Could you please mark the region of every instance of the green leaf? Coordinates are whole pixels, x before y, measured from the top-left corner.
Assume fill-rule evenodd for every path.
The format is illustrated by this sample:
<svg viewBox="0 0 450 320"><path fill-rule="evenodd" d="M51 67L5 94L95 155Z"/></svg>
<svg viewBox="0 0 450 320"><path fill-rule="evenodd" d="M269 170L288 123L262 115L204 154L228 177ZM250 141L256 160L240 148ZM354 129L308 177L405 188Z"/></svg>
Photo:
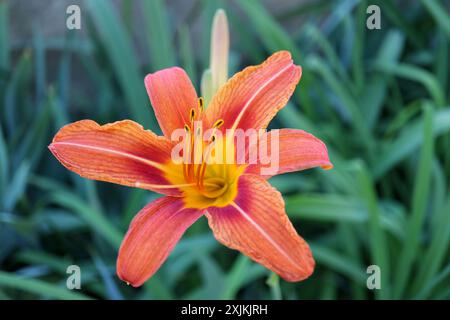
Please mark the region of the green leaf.
<svg viewBox="0 0 450 320"><path fill-rule="evenodd" d="M238 6L242 9L249 18L250 22L253 26L255 31L260 34L260 38L263 43L270 52L281 50L289 50L296 60L300 57L300 52L289 36L276 20L274 20L261 3L255 0L248 0L246 1L235 1Z"/></svg>
<svg viewBox="0 0 450 320"><path fill-rule="evenodd" d="M355 99L349 91L343 84L331 71L328 65L323 60L316 56L308 57L306 64L310 69L319 74L341 101L341 105L347 116L351 117L351 124L360 136L364 143L370 151L373 147L373 138L367 126L368 120L364 118L359 107L358 106Z"/></svg>
<svg viewBox="0 0 450 320"><path fill-rule="evenodd" d="M423 142L423 120L419 119L404 126L398 137L385 143L382 151L376 159L373 166L372 171L376 179L379 179L385 175L385 173L415 151ZM444 108L446 109L434 112L434 115L432 121L432 132L434 137L444 134L450 131L450 108Z"/></svg>
<svg viewBox="0 0 450 320"><path fill-rule="evenodd" d="M57 192L51 195L51 201L54 203L73 211L86 221L91 228L103 236L110 244L115 249L119 248L123 235L102 213L91 207L75 195L62 191L61 192Z"/></svg>
<svg viewBox="0 0 450 320"><path fill-rule="evenodd" d="M6 189L7 183L9 180L9 167L8 152L6 142L4 138L3 131L1 124L0 125L0 200L3 204L5 200L4 196Z"/></svg>
<svg viewBox="0 0 450 320"><path fill-rule="evenodd" d="M3 206L5 210L10 211L14 208L15 204L24 193L27 185L30 167L29 163L23 162L19 167L16 172L15 172L11 182L8 187L4 196L4 201Z"/></svg>
<svg viewBox="0 0 450 320"><path fill-rule="evenodd" d="M83 294L69 290L69 289L50 284L40 280L24 278L7 272L0 271L0 283L1 287L9 287L15 289L22 290L28 292L33 293L41 297L47 297L55 299L68 300L82 300L91 299L91 298Z"/></svg>
<svg viewBox="0 0 450 320"><path fill-rule="evenodd" d="M408 220L407 233L399 259L396 272L394 291L395 297L401 297L407 284L414 262L417 257L416 253L421 240L421 233L425 216L430 186L433 154L434 147L433 126L433 107L427 103L424 107L423 141L419 159L417 172L412 196L411 213Z"/></svg>
<svg viewBox="0 0 450 320"><path fill-rule="evenodd" d="M325 266L336 272L340 273L346 276L356 282L365 285L367 276L365 272L365 267L357 265L352 261L346 258L334 250L319 244L313 243L309 243L314 256L318 264Z"/></svg>
<svg viewBox="0 0 450 320"><path fill-rule="evenodd" d="M147 36L147 41L150 53L149 60L153 70L157 70L173 66L175 65L175 57L174 53L176 52L172 45L173 43L171 33L169 28L170 24L168 19L166 6L164 0L154 0L150 1L143 1L143 13L145 21L147 25L146 32L143 33Z"/></svg>
<svg viewBox="0 0 450 320"><path fill-rule="evenodd" d="M333 194L308 194L306 195L301 195L285 197L286 211L290 217L320 222L326 222L361 223L369 222L369 216L367 210L358 198L342 196ZM402 226L400 221L391 214L384 213L384 210L379 220L384 229L388 230L399 237L402 237Z"/></svg>
<svg viewBox="0 0 450 320"><path fill-rule="evenodd" d="M444 30L447 35L447 36L450 40L450 16L448 13L448 6L446 9L445 4L442 4L435 0L421 0L422 5L426 8L436 21L440 27Z"/></svg>
<svg viewBox="0 0 450 320"><path fill-rule="evenodd" d="M385 235L382 226L382 221L375 188L372 180L366 168L362 163L358 171L359 185L365 205L369 214L368 224L371 252L371 264L378 265L383 275L381 278L381 290L377 290L376 295L381 299L388 299L390 288L389 284L390 274L388 256L389 253Z"/></svg>
<svg viewBox="0 0 450 320"><path fill-rule="evenodd" d="M198 84L197 83L197 78L196 65L195 60L194 51L192 47L192 40L191 40L188 26L182 25L179 30L178 35L179 35L180 57L180 61L183 68L186 72L194 85Z"/></svg>
<svg viewBox="0 0 450 320"><path fill-rule="evenodd" d="M425 296L424 289L430 282L432 277L437 273L439 269L443 264L450 245L450 213L450 194L448 195L446 205L441 208L438 208L435 213L438 224L434 228L430 230L431 236L431 241L425 253L419 268L420 268L415 283L414 291L417 292L419 288L423 288L419 294L420 298Z"/></svg>
<svg viewBox="0 0 450 320"><path fill-rule="evenodd" d="M148 105L148 100L146 96L143 82L144 78L139 69L138 59L133 51L133 47L131 44L131 40L110 1L100 0L94 0L85 2L100 36L102 43L114 69L115 75L125 95L126 101L130 109L132 118L137 121L146 125L152 129L158 129L155 118L150 116Z"/></svg>
<svg viewBox="0 0 450 320"><path fill-rule="evenodd" d="M224 282L224 287L222 292L219 297L219 299L227 300L231 299L235 299L238 292L241 288L250 283L262 275L267 274L267 269L258 264L254 263L248 258L244 255L240 254L235 261L233 265L226 275L226 278Z"/></svg>
<svg viewBox="0 0 450 320"><path fill-rule="evenodd" d="M403 63L391 64L377 62L374 67L383 72L401 77L414 81L421 83L429 92L430 96L438 107L444 107L445 103L445 97L443 89L435 76L429 72L418 67L408 64Z"/></svg>
<svg viewBox="0 0 450 320"><path fill-rule="evenodd" d="M9 43L9 30L8 7L9 3L3 0L0 4L0 71L9 69L10 65L9 58L9 52L10 48Z"/></svg>
<svg viewBox="0 0 450 320"><path fill-rule="evenodd" d="M282 300L282 295L279 280L279 276L276 274L272 272L268 279L267 279L266 283L270 288L272 295L272 299L275 300Z"/></svg>

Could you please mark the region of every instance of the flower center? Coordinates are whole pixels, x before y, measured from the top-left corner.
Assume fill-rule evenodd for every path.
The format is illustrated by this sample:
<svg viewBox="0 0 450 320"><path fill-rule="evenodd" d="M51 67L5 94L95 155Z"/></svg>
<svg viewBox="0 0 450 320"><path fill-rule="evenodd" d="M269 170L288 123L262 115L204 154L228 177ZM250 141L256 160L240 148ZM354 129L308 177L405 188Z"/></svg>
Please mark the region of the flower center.
<svg viewBox="0 0 450 320"><path fill-rule="evenodd" d="M171 183L178 185L182 185L181 189L185 197L186 206L200 209L212 206L226 206L233 200L237 193L237 179L243 169L234 163L228 163L225 161L227 153L234 155L234 146L228 146L225 142L221 134L217 131L224 123L223 119L219 119L215 121L211 129L204 135L202 126L204 113L203 112L203 99L200 97L197 112L193 107L189 112L189 122L184 124L184 129L186 133L184 140L182 164L177 165L173 164L169 166L178 166L173 172L183 172L178 176L166 176Z"/></svg>

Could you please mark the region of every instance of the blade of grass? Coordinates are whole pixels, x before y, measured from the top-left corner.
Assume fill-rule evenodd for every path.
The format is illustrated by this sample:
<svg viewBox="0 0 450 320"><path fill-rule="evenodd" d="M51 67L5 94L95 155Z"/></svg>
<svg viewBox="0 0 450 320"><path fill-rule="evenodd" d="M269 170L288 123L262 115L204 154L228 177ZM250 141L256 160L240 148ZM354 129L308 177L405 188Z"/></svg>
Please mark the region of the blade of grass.
<svg viewBox="0 0 450 320"><path fill-rule="evenodd" d="M62 191L61 192L57 192L51 195L51 201L54 203L73 211L86 221L91 228L103 236L109 243L115 249L119 248L123 235L101 212L95 210L75 195Z"/></svg>
<svg viewBox="0 0 450 320"><path fill-rule="evenodd" d="M198 254L194 253L197 257L200 272L202 279L202 287L199 289L192 292L185 297L188 299L200 299L203 297L208 297L208 299L217 299L217 298L223 290L225 277L224 273L215 261L210 256L202 254Z"/></svg>
<svg viewBox="0 0 450 320"><path fill-rule="evenodd" d="M386 172L396 165L405 158L414 152L423 142L423 119L420 119L405 126L404 127L398 137L385 143L383 150L377 158L372 169L373 174L375 179L379 179L384 176ZM432 129L434 138L450 131L450 109L448 108L434 112Z"/></svg>
<svg viewBox="0 0 450 320"><path fill-rule="evenodd" d="M101 39L112 65L118 81L125 95L127 104L130 109L132 118L137 121L146 125L153 130L158 128L154 117L150 115L150 110L148 107L148 100L145 94L143 79L139 69L138 59L132 49L131 40L117 14L113 8L111 2L103 0L93 0L86 2L89 12L100 35Z"/></svg>
<svg viewBox="0 0 450 320"><path fill-rule="evenodd" d="M58 257L47 253L33 250L24 250L19 252L14 256L17 262L25 263L33 265L44 265L61 274L66 274L67 267L72 264L71 259L63 258Z"/></svg>
<svg viewBox="0 0 450 320"><path fill-rule="evenodd" d="M2 116L5 121L5 135L10 134L11 136L18 126L17 119L17 108L18 110L17 101L19 96L20 96L19 92L21 85L25 82L29 80L32 65L31 52L30 50L25 50L19 59L18 63L17 63L7 84L4 95L4 99L5 99L3 107L1 111L3 112Z"/></svg>
<svg viewBox="0 0 450 320"><path fill-rule="evenodd" d="M364 145L366 146L369 156L371 156L373 152L373 138L367 126L368 121L362 116L361 111L354 98L344 85L341 83L331 71L328 66L323 60L316 56L308 57L307 66L322 77L322 78L341 101L340 106L347 116L351 117L351 123L360 135Z"/></svg>
<svg viewBox="0 0 450 320"><path fill-rule="evenodd" d="M11 182L8 187L4 196L4 200L3 205L4 209L8 211L12 211L17 202L23 195L26 189L27 184L30 171L30 164L27 162L23 162L18 168L13 177Z"/></svg>
<svg viewBox="0 0 450 320"><path fill-rule="evenodd" d="M415 179L412 197L411 212L407 227L407 233L399 259L397 267L394 289L394 296L398 298L402 297L410 275L416 254L421 238L421 232L425 215L428 199L432 166L434 140L433 135L433 107L429 104L425 104L424 109L423 141L418 164L417 174Z"/></svg>
<svg viewBox="0 0 450 320"><path fill-rule="evenodd" d="M420 300L428 298L435 287L436 287L444 281L450 274L450 265L447 265L444 269L433 278L426 282L424 287L422 289L414 298L415 299L420 299Z"/></svg>
<svg viewBox="0 0 450 320"><path fill-rule="evenodd" d="M342 245L346 255L353 261L354 261L359 265L363 265L363 261L361 255L361 251L359 247L359 239L354 231L352 226L345 223L340 223L338 227L339 229L339 238L342 239ZM361 300L366 298L367 288L363 286L359 283L353 281L351 285L354 299ZM327 287L332 287L331 284ZM333 288L329 288L330 291Z"/></svg>
<svg viewBox="0 0 450 320"><path fill-rule="evenodd" d="M174 299L174 297L166 281L164 281L160 275L156 274L157 275L152 276L150 280L146 282L143 286L145 290L146 297L144 298L149 299L147 298L154 299L158 299L169 300Z"/></svg>
<svg viewBox="0 0 450 320"><path fill-rule="evenodd" d="M44 106L38 110L39 114L36 114L30 125L25 132L25 134L22 138L20 143L14 155L15 155L14 162L19 163L23 161L28 161L33 169L38 163L40 158L44 152L47 152L48 132L51 120L51 113L50 98L49 96Z"/></svg>
<svg viewBox="0 0 450 320"><path fill-rule="evenodd" d="M442 88L447 88L449 73L449 45L450 40L446 38L443 32L439 32L437 36L437 42L436 57L433 70Z"/></svg>
<svg viewBox="0 0 450 320"><path fill-rule="evenodd" d="M282 295L279 280L279 276L275 273L272 272L268 278L266 282L266 283L270 288L271 293L272 295L272 299L275 300L282 300Z"/></svg>
<svg viewBox="0 0 450 320"><path fill-rule="evenodd" d="M354 39L354 43L352 53L352 70L353 80L360 92L364 83L365 83L365 78L363 66L363 56L365 43L365 38L366 28L357 26L363 26L367 18L366 10L367 10L367 0L363 0L359 2L356 12L356 26L354 24L353 26L356 31L356 38Z"/></svg>
<svg viewBox="0 0 450 320"><path fill-rule="evenodd" d="M7 183L9 180L9 159L7 147L6 142L4 138L3 131L3 129L0 122L0 200L2 204L5 201L4 196L6 191Z"/></svg>
<svg viewBox="0 0 450 320"><path fill-rule="evenodd" d="M290 217L314 221L329 222L356 223L365 223L370 219L367 211L359 199L352 197L347 197L333 194L327 195L309 194L305 195L289 196L285 198L286 211ZM391 216L383 213L380 219L381 227L391 232L399 237L402 237L402 227L399 221L395 219Z"/></svg>
<svg viewBox="0 0 450 320"><path fill-rule="evenodd" d="M424 288L431 279L438 271L440 267L444 262L446 254L450 246L450 195L449 195L445 206L441 208L435 214L437 215L436 220L438 223L430 232L432 237L429 246L424 255L423 260L419 267L420 267L415 283L414 290L416 293L420 288ZM419 296L425 294L418 294Z"/></svg>
<svg viewBox="0 0 450 320"><path fill-rule="evenodd" d="M243 283L245 278L248 277L248 272L251 262L247 257L243 255L239 255L235 261L230 271L228 271L224 284L224 288L222 292L218 298L226 300L231 299L236 299L236 295Z"/></svg>
<svg viewBox="0 0 450 320"><path fill-rule="evenodd" d="M189 76L189 77L195 86L197 83L197 74L196 70L194 54L190 35L188 26L182 25L178 32L179 37L180 55L181 64Z"/></svg>
<svg viewBox="0 0 450 320"><path fill-rule="evenodd" d="M430 96L438 107L444 107L445 103L445 97L444 92L440 84L435 76L429 72L421 68L408 64L404 63L392 64L381 64L378 62L375 66L376 69L383 72L405 78L410 80L419 82L426 88L430 95Z"/></svg>
<svg viewBox="0 0 450 320"><path fill-rule="evenodd" d="M55 299L70 300L84 300L91 298L81 293L70 291L69 289L52 285L40 280L23 278L13 274L1 271L0 272L0 285L3 287L8 287L21 290L28 292L33 293L39 296L50 297Z"/></svg>
<svg viewBox="0 0 450 320"><path fill-rule="evenodd" d="M450 16L448 13L448 8L445 8L445 5L442 4L435 0L421 0L422 5L424 6L436 21L436 22L445 32L448 38L450 39Z"/></svg>
<svg viewBox="0 0 450 320"><path fill-rule="evenodd" d="M235 1L237 5L241 8L250 19L250 23L254 26L254 31L258 33L260 39L268 51L272 53L279 50L287 50L292 54L294 61L298 64L304 64L305 62L304 58L295 43L288 34L275 19L271 16L260 2L255 0L250 0L246 1ZM295 95L299 100L306 113L311 114L315 111L310 95L310 88L311 76L308 69L304 68L302 72L302 90L296 90Z"/></svg>
<svg viewBox="0 0 450 320"><path fill-rule="evenodd" d="M145 34L147 35L147 41L150 53L149 60L153 70L157 70L169 67L175 65L175 58L174 53L176 52L172 45L173 41L169 27L170 25L167 14L167 9L164 0L153 0L151 1L143 1L143 13L147 26Z"/></svg>
<svg viewBox="0 0 450 320"><path fill-rule="evenodd" d="M372 180L367 170L361 162L358 172L358 177L361 193L369 214L368 225L371 251L371 263L379 266L382 273L381 282L381 290L377 290L375 294L380 299L388 299L390 295L389 278L390 280L390 267L388 257L389 254L385 236L382 227L380 211L377 202L377 197Z"/></svg>
<svg viewBox="0 0 450 320"><path fill-rule="evenodd" d="M245 1L234 1L245 13L250 19L250 21L254 27L255 31L260 33L260 38L268 50L273 51L285 49L291 52L295 59L300 58L300 52L287 33L283 29L270 15L264 7L259 1L251 0Z"/></svg>
<svg viewBox="0 0 450 320"><path fill-rule="evenodd" d="M384 73L376 72L368 80L364 90L360 93L359 97L360 105L363 109L369 124L372 129L377 122L386 98L387 88L391 77ZM378 51L376 59L379 63L390 64L396 64L403 50L405 42L404 35L398 29L393 31L390 31L384 36L382 45Z"/></svg>
<svg viewBox="0 0 450 320"><path fill-rule="evenodd" d="M9 30L8 7L9 3L3 0L0 4L0 71L9 69L10 65L9 56L9 52L10 48L9 43Z"/></svg>
<svg viewBox="0 0 450 320"><path fill-rule="evenodd" d="M104 262L98 255L97 253L93 253L92 256L93 261L95 266L103 281L106 293L107 293L107 298L113 300L122 300L123 296L113 279L112 279L110 270L109 269Z"/></svg>
<svg viewBox="0 0 450 320"><path fill-rule="evenodd" d="M410 23L406 17L402 9L395 5L392 0L374 0L373 3L379 6L383 10L382 12L386 14L386 17L404 33L407 35L409 41L417 48L422 47L422 44L417 36L416 30L412 27Z"/></svg>
<svg viewBox="0 0 450 320"><path fill-rule="evenodd" d="M46 92L47 69L46 56L46 48L45 41L40 29L35 30L33 28L33 38L32 42L33 46L34 64L35 87L36 97L35 99L37 107L39 109L44 100Z"/></svg>
<svg viewBox="0 0 450 320"><path fill-rule="evenodd" d="M366 275L362 266L357 265L352 261L341 255L334 250L319 244L313 243L309 243L314 257L319 264L327 267L346 276L356 282L365 286L366 282Z"/></svg>

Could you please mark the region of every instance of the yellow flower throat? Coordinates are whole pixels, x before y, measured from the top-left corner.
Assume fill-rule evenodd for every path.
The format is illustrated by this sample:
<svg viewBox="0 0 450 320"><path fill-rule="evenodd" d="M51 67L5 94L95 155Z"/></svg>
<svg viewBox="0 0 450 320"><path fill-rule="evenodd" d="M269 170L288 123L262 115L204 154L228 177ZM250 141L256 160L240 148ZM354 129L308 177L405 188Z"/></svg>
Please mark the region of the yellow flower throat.
<svg viewBox="0 0 450 320"><path fill-rule="evenodd" d="M223 207L228 205L233 201L237 194L237 181L245 166L239 166L233 162L229 163L224 159L234 159L234 143L229 143L220 135L216 135L217 131L224 123L223 119L217 120L212 127L211 133L206 141L203 140L203 132L201 126L197 128L194 125L197 120L202 124L203 116L203 99L199 97L199 104L198 113L192 108L189 114L189 124L185 124L184 129L186 133L184 141L183 156L183 160L181 164L176 164L172 161L166 165L169 166L166 176L170 183L179 187L183 193L186 208L192 208L203 209L212 206Z"/></svg>

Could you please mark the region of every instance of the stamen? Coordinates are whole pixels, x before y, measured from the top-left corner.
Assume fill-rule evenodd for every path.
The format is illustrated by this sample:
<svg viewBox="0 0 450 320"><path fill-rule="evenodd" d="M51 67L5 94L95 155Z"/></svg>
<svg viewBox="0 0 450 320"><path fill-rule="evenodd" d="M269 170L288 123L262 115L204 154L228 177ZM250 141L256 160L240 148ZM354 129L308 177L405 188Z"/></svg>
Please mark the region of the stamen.
<svg viewBox="0 0 450 320"><path fill-rule="evenodd" d="M223 119L219 119L214 123L213 128L218 129L224 124L224 120Z"/></svg>
<svg viewBox="0 0 450 320"><path fill-rule="evenodd" d="M198 100L198 106L201 112L205 111L204 110L204 101L203 97L199 97Z"/></svg>
<svg viewBox="0 0 450 320"><path fill-rule="evenodd" d="M196 117L196 110L192 107L189 114L190 120L190 125L186 124L184 126L185 131L189 136L187 140L186 153L184 157L183 170L183 174L187 183L195 183L201 192L203 192L205 183L208 186L208 182L204 183L204 179L208 162L212 152L211 144L215 143L217 139L216 132L224 123L224 119L219 119L215 121L212 127L212 131L208 144L209 148L205 149L206 153L201 152L201 159L196 159L197 152L195 144L195 139L202 135L201 127L195 128L194 124L194 120ZM199 120L203 118L204 104L204 100L201 96L198 100L198 112L200 112ZM195 161L199 161L196 166Z"/></svg>
<svg viewBox="0 0 450 320"><path fill-rule="evenodd" d="M204 176L206 171L207 163L211 154L211 149L213 148L208 148L207 151L207 153L204 158L201 165L198 169L197 172L197 180L200 190L203 190L204 184ZM211 141L210 145L215 142L216 138L217 137L213 134L210 139L211 139Z"/></svg>
<svg viewBox="0 0 450 320"><path fill-rule="evenodd" d="M191 142L189 140L189 144L186 144L185 153L184 155L183 153L183 175L185 179L185 180L189 181L190 180L189 173L189 163L187 163L188 157L192 151L190 149ZM190 127L186 124L185 123L184 127L189 139L192 140Z"/></svg>
<svg viewBox="0 0 450 320"><path fill-rule="evenodd" d="M194 148L195 144L194 143L195 138L194 135L191 135L190 144L190 162L188 168L188 177L190 181L195 178L194 171L195 161L194 163L195 151L196 151Z"/></svg>

